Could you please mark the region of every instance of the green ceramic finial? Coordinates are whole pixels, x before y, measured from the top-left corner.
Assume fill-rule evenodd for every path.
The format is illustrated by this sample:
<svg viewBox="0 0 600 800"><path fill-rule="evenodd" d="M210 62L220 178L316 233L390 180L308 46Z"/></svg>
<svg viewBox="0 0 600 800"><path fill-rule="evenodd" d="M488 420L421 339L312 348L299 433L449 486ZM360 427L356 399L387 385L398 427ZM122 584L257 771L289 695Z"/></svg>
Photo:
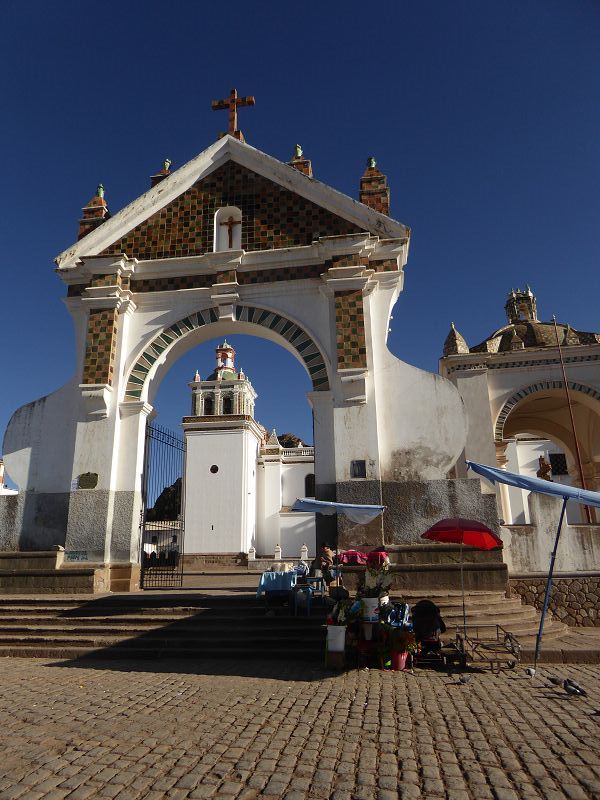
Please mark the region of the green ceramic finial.
<svg viewBox="0 0 600 800"><path fill-rule="evenodd" d="M296 144L295 147L295 158L301 158L303 154L303 152L302 148L300 144Z"/></svg>
<svg viewBox="0 0 600 800"><path fill-rule="evenodd" d="M372 169L376 167L376 161L375 157L371 156L368 159L367 164L368 168Z"/></svg>
<svg viewBox="0 0 600 800"><path fill-rule="evenodd" d="M104 187L102 183L101 183L97 185L96 196L103 198L104 196Z"/></svg>
<svg viewBox="0 0 600 800"><path fill-rule="evenodd" d="M163 171L168 172L172 163L172 161L168 158L166 158L163 163Z"/></svg>

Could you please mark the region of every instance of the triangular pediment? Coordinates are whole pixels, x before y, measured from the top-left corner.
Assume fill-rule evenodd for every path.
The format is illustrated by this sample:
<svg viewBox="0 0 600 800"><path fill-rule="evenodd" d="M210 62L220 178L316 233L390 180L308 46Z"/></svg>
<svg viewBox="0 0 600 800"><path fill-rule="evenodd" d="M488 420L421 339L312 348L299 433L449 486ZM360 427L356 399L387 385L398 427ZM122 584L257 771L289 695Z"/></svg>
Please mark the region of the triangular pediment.
<svg viewBox="0 0 600 800"><path fill-rule="evenodd" d="M242 249L249 251L308 245L315 235L326 236L349 234L366 231L384 238L405 238L409 233L405 226L250 146L226 135L58 256L56 260L59 269L71 269L82 257L125 254L141 260L191 256L212 251L214 213L221 206L239 206L248 222L242 233Z"/></svg>

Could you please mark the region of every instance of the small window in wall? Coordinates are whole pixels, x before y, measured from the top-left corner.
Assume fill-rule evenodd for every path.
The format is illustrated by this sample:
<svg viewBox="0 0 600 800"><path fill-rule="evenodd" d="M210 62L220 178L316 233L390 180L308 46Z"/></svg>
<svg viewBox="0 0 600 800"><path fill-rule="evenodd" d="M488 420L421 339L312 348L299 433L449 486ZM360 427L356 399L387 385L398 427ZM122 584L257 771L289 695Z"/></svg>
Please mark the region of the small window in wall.
<svg viewBox="0 0 600 800"><path fill-rule="evenodd" d="M552 473L555 476L568 475L567 463L565 454L561 453L550 453L549 457Z"/></svg>
<svg viewBox="0 0 600 800"><path fill-rule="evenodd" d="M223 400L223 414L225 415L233 413L233 402L232 397L226 396Z"/></svg>
<svg viewBox="0 0 600 800"><path fill-rule="evenodd" d="M210 397L204 398L204 415L207 416L214 415L214 400Z"/></svg>
<svg viewBox="0 0 600 800"><path fill-rule="evenodd" d="M214 220L214 251L218 252L230 250L242 250L241 245L242 237L241 233L242 223L242 214L240 209L236 207L224 207L217 210Z"/></svg>
<svg viewBox="0 0 600 800"><path fill-rule="evenodd" d="M305 475L305 497L315 497L315 475L312 473Z"/></svg>
<svg viewBox="0 0 600 800"><path fill-rule="evenodd" d="M350 478L366 478L366 460L352 460L350 468Z"/></svg>

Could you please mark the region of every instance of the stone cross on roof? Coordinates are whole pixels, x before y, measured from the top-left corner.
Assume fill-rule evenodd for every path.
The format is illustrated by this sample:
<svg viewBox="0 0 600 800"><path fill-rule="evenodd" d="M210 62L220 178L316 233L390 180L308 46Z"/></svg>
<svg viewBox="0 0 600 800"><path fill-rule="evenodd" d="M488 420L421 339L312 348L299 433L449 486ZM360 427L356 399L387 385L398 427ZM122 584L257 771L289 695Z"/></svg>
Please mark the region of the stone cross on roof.
<svg viewBox="0 0 600 800"><path fill-rule="evenodd" d="M230 92L229 98L221 100L213 100L211 103L212 110L218 110L229 109L229 125L227 133L244 142L243 134L238 129L237 110L238 106L251 106L255 105L255 100L254 96L250 96L238 97L237 91L234 87Z"/></svg>

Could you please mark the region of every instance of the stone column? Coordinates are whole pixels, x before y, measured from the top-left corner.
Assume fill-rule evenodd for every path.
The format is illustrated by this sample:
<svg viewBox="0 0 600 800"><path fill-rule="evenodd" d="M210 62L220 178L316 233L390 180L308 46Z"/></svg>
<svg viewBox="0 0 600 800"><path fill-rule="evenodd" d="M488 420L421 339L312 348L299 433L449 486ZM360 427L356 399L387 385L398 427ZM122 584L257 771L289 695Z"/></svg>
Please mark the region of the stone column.
<svg viewBox="0 0 600 800"><path fill-rule="evenodd" d="M505 524L512 524L512 514L508 484L498 483L502 512ZM496 453L496 461L499 468L505 470L508 460L506 453L508 442L503 441L495 443Z"/></svg>

